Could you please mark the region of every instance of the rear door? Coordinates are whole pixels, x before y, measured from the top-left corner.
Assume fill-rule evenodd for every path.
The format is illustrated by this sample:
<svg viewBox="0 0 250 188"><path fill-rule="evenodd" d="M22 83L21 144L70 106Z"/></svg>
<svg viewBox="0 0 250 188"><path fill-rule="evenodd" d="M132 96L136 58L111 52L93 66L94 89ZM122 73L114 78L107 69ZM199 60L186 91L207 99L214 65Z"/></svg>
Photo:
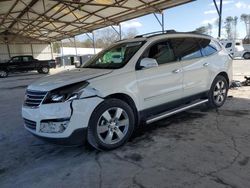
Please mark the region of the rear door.
<svg viewBox="0 0 250 188"><path fill-rule="evenodd" d="M209 82L209 73L208 69L209 63L204 60L199 43L200 38L182 37L180 38L175 38L171 39L171 43L173 47L175 54L178 58L181 64L183 72L183 81L184 97L187 97L196 95L201 93L207 91L208 86Z"/></svg>
<svg viewBox="0 0 250 188"><path fill-rule="evenodd" d="M23 71L34 70L35 68L35 64L34 60L32 56L22 56L22 59L21 68Z"/></svg>
<svg viewBox="0 0 250 188"><path fill-rule="evenodd" d="M141 58L153 58L158 62L159 66L147 69L141 69L136 71L137 80L139 93L138 94L140 98L140 105L143 110L155 107L155 113L159 113L161 106L167 103L175 101L182 98L183 91L182 88L182 79L183 77L181 69L182 69L180 62L178 62L175 56L171 47L170 43L166 40L167 41L160 41L153 44L146 50Z"/></svg>

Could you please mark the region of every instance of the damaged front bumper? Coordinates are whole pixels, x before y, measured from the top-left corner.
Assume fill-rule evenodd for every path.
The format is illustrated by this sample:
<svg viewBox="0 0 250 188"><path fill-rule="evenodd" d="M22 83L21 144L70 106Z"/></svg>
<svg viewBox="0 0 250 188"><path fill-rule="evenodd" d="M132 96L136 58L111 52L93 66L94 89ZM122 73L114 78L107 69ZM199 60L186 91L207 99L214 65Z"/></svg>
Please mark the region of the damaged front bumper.
<svg viewBox="0 0 250 188"><path fill-rule="evenodd" d="M91 97L93 98L80 99L69 102L58 103L48 104L43 104L36 108L32 108L25 106L22 107L22 116L24 120L24 127L30 132L36 136L43 138L50 141L58 141L59 143L63 143L67 140L72 141L70 140L75 140L77 142L85 140L85 133L87 129L90 117L97 105L101 103L103 99L96 97Z"/></svg>

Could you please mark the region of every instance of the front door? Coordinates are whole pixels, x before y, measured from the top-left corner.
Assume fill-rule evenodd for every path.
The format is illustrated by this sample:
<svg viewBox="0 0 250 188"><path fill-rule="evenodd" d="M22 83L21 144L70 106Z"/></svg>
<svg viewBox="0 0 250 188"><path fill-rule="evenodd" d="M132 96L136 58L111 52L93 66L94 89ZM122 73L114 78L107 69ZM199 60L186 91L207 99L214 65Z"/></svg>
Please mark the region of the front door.
<svg viewBox="0 0 250 188"><path fill-rule="evenodd" d="M168 41L162 41L154 44L149 48L145 51L142 58L151 58L156 59L159 66L147 69L141 69L136 71L137 80L138 86L138 91L140 99L140 105L142 110L150 109L150 108L163 106L164 104L175 101L182 98L182 94L183 90L182 85L182 81L183 77L181 64L177 61L172 49Z"/></svg>

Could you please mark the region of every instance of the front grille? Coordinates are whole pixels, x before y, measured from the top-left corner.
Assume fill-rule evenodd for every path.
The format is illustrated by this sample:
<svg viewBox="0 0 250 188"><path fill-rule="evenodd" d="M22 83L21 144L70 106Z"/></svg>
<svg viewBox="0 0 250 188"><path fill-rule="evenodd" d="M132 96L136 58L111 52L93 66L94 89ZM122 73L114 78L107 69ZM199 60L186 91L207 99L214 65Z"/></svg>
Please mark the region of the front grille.
<svg viewBox="0 0 250 188"><path fill-rule="evenodd" d="M27 128L31 129L36 130L36 122L26 119L24 119L24 123Z"/></svg>
<svg viewBox="0 0 250 188"><path fill-rule="evenodd" d="M48 92L39 91L35 91L27 90L26 93L26 98L24 104L27 106L32 107L36 107L40 105L40 104L43 100L47 93Z"/></svg>

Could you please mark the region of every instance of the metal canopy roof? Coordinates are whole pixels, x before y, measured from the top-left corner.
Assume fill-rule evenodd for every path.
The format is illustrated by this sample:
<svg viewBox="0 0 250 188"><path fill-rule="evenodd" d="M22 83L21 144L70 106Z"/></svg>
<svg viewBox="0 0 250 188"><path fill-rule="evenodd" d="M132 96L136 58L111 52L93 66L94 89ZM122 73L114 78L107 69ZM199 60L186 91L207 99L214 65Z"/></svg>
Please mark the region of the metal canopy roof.
<svg viewBox="0 0 250 188"><path fill-rule="evenodd" d="M75 36L79 34L92 32L97 29L112 25L117 25L121 22L125 21L154 12L160 12L165 9L176 6L193 1L195 0L0 0L0 33L10 33L24 36L46 41L56 41Z"/></svg>

